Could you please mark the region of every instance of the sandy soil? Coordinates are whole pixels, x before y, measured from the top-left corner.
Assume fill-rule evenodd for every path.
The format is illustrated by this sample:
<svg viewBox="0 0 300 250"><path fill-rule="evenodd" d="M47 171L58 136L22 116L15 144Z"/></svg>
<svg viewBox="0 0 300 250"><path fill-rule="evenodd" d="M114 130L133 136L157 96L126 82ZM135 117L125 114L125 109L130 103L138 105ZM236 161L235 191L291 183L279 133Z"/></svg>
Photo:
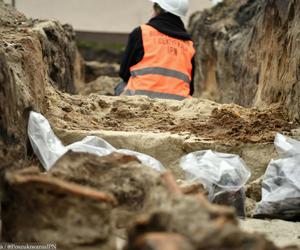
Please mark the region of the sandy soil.
<svg viewBox="0 0 300 250"><path fill-rule="evenodd" d="M279 220L269 220L271 221L264 220L250 219L245 220L241 220L240 223L241 228L246 231L251 233L255 232L257 233L264 234L267 238L275 243L279 247L284 247L294 245L300 246L300 222L296 223Z"/></svg>
<svg viewBox="0 0 300 250"><path fill-rule="evenodd" d="M54 91L50 91L47 97L47 116L54 127L72 130L80 129L88 131L95 130L129 131L152 132L170 132L176 134L186 134L193 135L210 140L218 141L231 142L237 141L250 143L265 142L272 142L276 132L288 132L295 126L288 122L284 114L276 107L264 111L260 111L256 109L247 109L234 105L222 105L203 99L193 99L180 102L176 101L156 100L152 100L146 97L108 97L96 95L85 96L71 96Z"/></svg>

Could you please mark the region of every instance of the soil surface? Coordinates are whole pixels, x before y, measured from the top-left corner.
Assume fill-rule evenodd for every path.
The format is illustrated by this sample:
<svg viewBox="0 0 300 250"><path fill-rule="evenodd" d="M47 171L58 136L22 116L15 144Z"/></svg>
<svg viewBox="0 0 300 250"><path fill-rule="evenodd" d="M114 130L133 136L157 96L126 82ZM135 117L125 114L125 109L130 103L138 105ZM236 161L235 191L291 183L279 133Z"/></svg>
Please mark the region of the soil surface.
<svg viewBox="0 0 300 250"><path fill-rule="evenodd" d="M49 88L49 92L46 98L47 108L47 115L53 127L74 130L88 130L136 131L151 132L165 132L194 135L209 140L229 142L239 141L248 143L267 142L273 141L276 132L288 132L296 126L289 122L283 112L277 107L273 107L267 110L261 111L257 109L247 109L234 105L222 105L203 99L191 99L180 102L176 101L156 100L150 99L146 97L108 97L95 95L85 96L72 96L60 93Z"/></svg>
<svg viewBox="0 0 300 250"><path fill-rule="evenodd" d="M268 239L273 241L278 247L284 247L290 245L300 245L300 222L288 222L280 220L266 220L250 219L240 220L240 225L243 230L251 233L256 232L265 235Z"/></svg>

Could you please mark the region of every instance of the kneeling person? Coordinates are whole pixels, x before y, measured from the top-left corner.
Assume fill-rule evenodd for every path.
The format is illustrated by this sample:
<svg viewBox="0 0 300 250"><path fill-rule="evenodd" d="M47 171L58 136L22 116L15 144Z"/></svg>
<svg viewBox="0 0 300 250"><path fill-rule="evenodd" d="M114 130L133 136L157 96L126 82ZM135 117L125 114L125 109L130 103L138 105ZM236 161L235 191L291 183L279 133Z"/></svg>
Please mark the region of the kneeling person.
<svg viewBox="0 0 300 250"><path fill-rule="evenodd" d="M195 49L192 41L185 28L180 16L185 16L188 10L188 0L151 0L154 4L154 16L148 23L137 28L130 34L129 40L120 70L120 76L124 81L125 88L121 95L133 96L131 95L145 95L152 98L157 98L182 100L191 96L194 90L193 83Z"/></svg>

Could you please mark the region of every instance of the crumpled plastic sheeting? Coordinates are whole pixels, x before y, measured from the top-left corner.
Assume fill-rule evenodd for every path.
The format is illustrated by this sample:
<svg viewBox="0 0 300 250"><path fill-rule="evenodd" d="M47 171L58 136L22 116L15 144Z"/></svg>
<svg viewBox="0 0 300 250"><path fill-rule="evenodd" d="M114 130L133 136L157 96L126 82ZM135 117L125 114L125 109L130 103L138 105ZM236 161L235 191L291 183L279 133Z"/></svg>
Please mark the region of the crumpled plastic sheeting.
<svg viewBox="0 0 300 250"><path fill-rule="evenodd" d="M236 207L238 215L244 216L244 203L245 197L244 186L249 179L251 174L244 161L237 155L220 153L209 150L205 151L199 151L191 153L183 157L180 162L181 168L185 171L187 180L194 181L204 184L209 193L208 197L210 201L222 204L226 203L226 205L232 205Z"/></svg>
<svg viewBox="0 0 300 250"><path fill-rule="evenodd" d="M67 150L71 150L75 152L79 152L95 154L95 155L102 156L107 155L117 150L111 145L104 140L98 137L92 136L87 136L82 140L78 142L76 142L67 146Z"/></svg>
<svg viewBox="0 0 300 250"><path fill-rule="evenodd" d="M268 217L285 219L290 220L299 219L300 215L300 142L284 136L278 133L275 139L275 145L278 152L282 159L271 161L265 173L262 185L262 200L257 206L254 217Z"/></svg>
<svg viewBox="0 0 300 250"><path fill-rule="evenodd" d="M137 152L125 149L118 150L104 140L98 137L94 136L88 136L82 140L74 143L67 146L64 146L61 141L57 138L52 129L48 121L44 116L40 114L35 112L31 112L29 117L28 130L28 135L33 149L35 153L39 159L45 170L49 171L58 159L64 155L67 151L71 150L77 152L83 152L93 154L100 156L104 156L114 152L117 152L129 155L135 156L145 165L155 170L160 171L164 171L165 169L161 163L157 160L150 156Z"/></svg>
<svg viewBox="0 0 300 250"><path fill-rule="evenodd" d="M209 192L213 187L215 185L226 191L237 191L241 189L246 183L250 177L251 174L244 161L237 155L220 153L209 150L205 151L199 151L191 153L183 157L180 162L181 168L185 171L187 179L193 181L199 181L204 184ZM211 190L210 195L214 196L213 190Z"/></svg>
<svg viewBox="0 0 300 250"><path fill-rule="evenodd" d="M274 143L277 151L280 157L283 158L298 155L300 154L300 141L295 140L278 133L275 138L275 139Z"/></svg>
<svg viewBox="0 0 300 250"><path fill-rule="evenodd" d="M56 136L51 128L49 123L45 117L40 114L35 112L31 112L29 117L28 130L28 134L32 147L34 151L44 168L48 171L51 167L61 156L67 152L66 147L62 143Z"/></svg>

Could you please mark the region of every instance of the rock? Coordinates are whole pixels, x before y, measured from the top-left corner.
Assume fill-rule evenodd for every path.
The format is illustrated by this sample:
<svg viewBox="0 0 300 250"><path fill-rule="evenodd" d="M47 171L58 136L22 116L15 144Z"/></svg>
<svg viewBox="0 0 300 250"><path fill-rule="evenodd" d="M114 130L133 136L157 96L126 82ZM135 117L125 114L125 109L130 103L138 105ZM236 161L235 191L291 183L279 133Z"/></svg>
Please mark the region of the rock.
<svg viewBox="0 0 300 250"><path fill-rule="evenodd" d="M165 239L166 246L172 246L171 242L168 242L170 233L182 236L178 239L183 244L187 243L191 244L192 248L186 244L187 249L252 249L277 249L271 242L267 241L261 236L253 234L244 233L237 227L236 222L233 218L233 210L218 206L211 205L206 201L198 196L198 199L192 196L182 196L178 195L170 198L160 205L155 206L150 212L139 218L129 232L127 249L139 249L134 247L139 246L143 249L152 241L152 249L161 249L157 243L161 239ZM177 249L186 249L182 247ZM173 250L178 248L169 248Z"/></svg>
<svg viewBox="0 0 300 250"><path fill-rule="evenodd" d="M300 1L292 0L287 2L280 0L272 0L268 1L258 0L251 1L247 0L226 0L210 10L194 14L191 21L190 29L197 49L196 72L196 92L198 96L209 97L216 101L224 103L235 103L248 107L255 106L261 108L267 107L275 103L281 106L288 112L290 119L299 121L300 108L299 103L300 90L299 73L297 66L300 57L298 35L300 20L298 13L300 9Z"/></svg>
<svg viewBox="0 0 300 250"><path fill-rule="evenodd" d="M119 71L119 65L115 63L114 64L110 63L103 63L95 61L88 61L84 63L85 71L85 82L90 82L95 80L99 77L104 76L114 77L118 77Z"/></svg>
<svg viewBox="0 0 300 250"><path fill-rule="evenodd" d="M31 242L43 244L52 242L56 243L58 248L65 249L115 249L115 240L112 234L113 227L111 216L112 207L117 204L114 197L110 195L92 188L74 184L41 174L25 171L9 172L6 173L6 185L5 200L2 205L3 233L3 240L9 242Z"/></svg>
<svg viewBox="0 0 300 250"><path fill-rule="evenodd" d="M100 157L88 154L69 152L58 160L51 170L49 174L57 178L70 182L83 185L103 191L117 198L118 205L113 212L115 217L117 228L125 228L129 222L146 208L150 203L161 201L168 196L168 192L159 173L140 163L135 157L122 155L116 153L108 156Z"/></svg>
<svg viewBox="0 0 300 250"><path fill-rule="evenodd" d="M171 231L166 231L167 244L171 245L177 242L185 249L191 249L192 244L187 240L182 225L190 221L190 226L187 233L193 233L194 223L198 225L199 219L205 220L209 218L218 223L236 224L233 209L212 206L205 199L194 195L183 196L172 175L168 172L161 174L142 165L135 157L116 154L103 157L82 153L69 152L57 161L49 173L42 173L36 168L28 168L24 170L10 170L5 173L5 198L2 210L4 241L33 242L41 243L46 242L56 242L59 247L65 249L85 249L85 245L92 249L114 249L115 245L116 229L125 228L140 215L149 211L175 208L172 215L178 217L178 235L173 235ZM145 245L154 243L161 250L164 243L161 238L151 234L145 236L141 244ZM165 226L169 228L169 222L163 218L161 227ZM188 217L183 211L187 208ZM195 220L190 219L194 213Z"/></svg>

